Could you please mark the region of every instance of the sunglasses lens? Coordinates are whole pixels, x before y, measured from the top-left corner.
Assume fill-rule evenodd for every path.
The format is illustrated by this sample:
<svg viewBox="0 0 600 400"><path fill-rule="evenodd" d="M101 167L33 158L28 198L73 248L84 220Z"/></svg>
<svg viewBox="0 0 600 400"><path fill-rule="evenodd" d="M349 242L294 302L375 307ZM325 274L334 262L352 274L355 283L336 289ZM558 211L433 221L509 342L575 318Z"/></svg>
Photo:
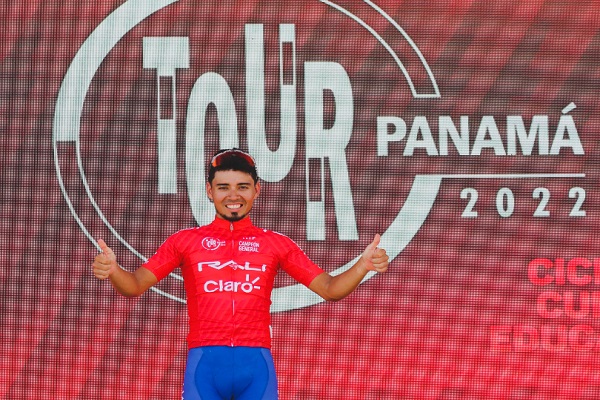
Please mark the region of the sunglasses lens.
<svg viewBox="0 0 600 400"><path fill-rule="evenodd" d="M239 157L245 160L250 166L254 167L255 165L254 159L248 154L239 150L228 150L214 156L211 162L212 167L217 167L223 164L223 162L232 158L233 157Z"/></svg>

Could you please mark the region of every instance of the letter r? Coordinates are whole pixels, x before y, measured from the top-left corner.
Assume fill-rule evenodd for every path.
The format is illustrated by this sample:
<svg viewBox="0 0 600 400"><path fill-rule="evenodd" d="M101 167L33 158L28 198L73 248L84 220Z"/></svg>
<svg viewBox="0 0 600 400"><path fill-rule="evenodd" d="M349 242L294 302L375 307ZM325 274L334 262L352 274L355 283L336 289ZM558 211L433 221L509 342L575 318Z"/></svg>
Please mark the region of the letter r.
<svg viewBox="0 0 600 400"><path fill-rule="evenodd" d="M324 180L325 158L329 160L330 170L338 232L340 240L358 240L358 234L345 150L351 137L353 124L353 98L350 80L344 68L339 64L331 62L306 62L305 67L306 150L307 214L307 240L325 240L325 205ZM309 167L311 160L316 160L320 169L320 199L314 202L310 196ZM335 117L332 127L327 130L324 126L324 93L326 89L331 90L333 94L335 103Z"/></svg>

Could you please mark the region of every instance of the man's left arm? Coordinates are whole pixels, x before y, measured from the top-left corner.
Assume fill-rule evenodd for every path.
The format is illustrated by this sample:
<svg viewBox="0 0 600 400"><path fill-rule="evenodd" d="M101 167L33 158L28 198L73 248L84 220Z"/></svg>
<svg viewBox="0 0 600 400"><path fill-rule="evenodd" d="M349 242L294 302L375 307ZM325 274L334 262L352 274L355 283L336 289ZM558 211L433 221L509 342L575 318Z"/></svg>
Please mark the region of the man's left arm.
<svg viewBox="0 0 600 400"><path fill-rule="evenodd" d="M357 262L348 270L336 276L332 276L326 272L319 275L310 283L309 288L327 301L337 301L342 299L352 293L370 271L375 271L379 273L386 272L389 264L389 258L385 250L377 247L380 241L380 235L376 234L372 242L366 248Z"/></svg>

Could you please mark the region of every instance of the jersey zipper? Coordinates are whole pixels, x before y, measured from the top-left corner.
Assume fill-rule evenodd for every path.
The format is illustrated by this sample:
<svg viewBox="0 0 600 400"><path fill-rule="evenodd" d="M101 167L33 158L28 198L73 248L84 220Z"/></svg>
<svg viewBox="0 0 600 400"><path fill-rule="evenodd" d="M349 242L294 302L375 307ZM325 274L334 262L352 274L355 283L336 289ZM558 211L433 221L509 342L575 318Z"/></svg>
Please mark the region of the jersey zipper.
<svg viewBox="0 0 600 400"><path fill-rule="evenodd" d="M233 235L234 227L233 222L230 222L231 245L231 253L233 258L235 246L234 233ZM231 297L232 305L232 321L234 328L234 333L235 331L235 301L234 296L232 291ZM234 347L234 334L230 339L230 343L231 347ZM232 267L231 272L231 281L235 280L234 279L234 270Z"/></svg>

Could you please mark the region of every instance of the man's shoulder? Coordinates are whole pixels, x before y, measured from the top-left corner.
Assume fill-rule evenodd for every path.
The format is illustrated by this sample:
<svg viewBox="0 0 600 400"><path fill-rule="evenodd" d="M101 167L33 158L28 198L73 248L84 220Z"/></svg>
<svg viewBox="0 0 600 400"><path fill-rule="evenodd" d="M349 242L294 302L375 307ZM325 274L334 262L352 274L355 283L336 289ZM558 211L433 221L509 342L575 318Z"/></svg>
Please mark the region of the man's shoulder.
<svg viewBox="0 0 600 400"><path fill-rule="evenodd" d="M198 237L198 235L202 235L203 231L204 231L203 227L188 227L190 228L185 228L177 231L171 234L167 239L167 241L176 242L188 241L192 238Z"/></svg>
<svg viewBox="0 0 600 400"><path fill-rule="evenodd" d="M286 236L276 231L256 226L257 225L251 225L250 229L254 232L262 236L281 236L285 237Z"/></svg>
<svg viewBox="0 0 600 400"><path fill-rule="evenodd" d="M277 231L261 228L256 228L258 232L256 236L261 237L267 240L277 246L281 246L285 245L286 248L293 247L299 247L294 240L285 234Z"/></svg>
<svg viewBox="0 0 600 400"><path fill-rule="evenodd" d="M205 227L206 226L198 226L194 227L190 227L181 229L171 234L171 237L184 236L189 235L193 235L197 234L202 231Z"/></svg>

